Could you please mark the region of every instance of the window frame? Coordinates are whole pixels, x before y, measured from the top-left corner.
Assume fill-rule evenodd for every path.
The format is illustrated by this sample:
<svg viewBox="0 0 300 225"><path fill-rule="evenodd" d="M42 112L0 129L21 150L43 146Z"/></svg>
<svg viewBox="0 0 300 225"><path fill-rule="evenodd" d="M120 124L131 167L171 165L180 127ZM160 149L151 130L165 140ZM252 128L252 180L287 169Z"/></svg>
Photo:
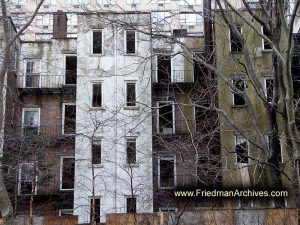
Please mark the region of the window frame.
<svg viewBox="0 0 300 225"><path fill-rule="evenodd" d="M60 161L60 191L74 191L75 187L75 157L73 156L61 156ZM74 187L73 189L67 188L69 189L63 189L62 185L63 183L63 160L66 158L70 158L74 159Z"/></svg>
<svg viewBox="0 0 300 225"><path fill-rule="evenodd" d="M125 195L125 208L124 212L127 213L131 213L129 212L128 212L128 208L127 199L131 198L135 198L136 204L135 205L135 209L136 209L134 213L137 213L138 212L137 208L138 210L137 204L138 206L138 195L133 195L135 196L129 195Z"/></svg>
<svg viewBox="0 0 300 225"><path fill-rule="evenodd" d="M247 163L239 162L238 161L238 153L236 151L237 141L238 138L241 138L245 140L247 145L247 156L250 156L250 149L249 140L248 140L242 136L238 135L235 135L235 140L234 151L236 152L235 154L235 159L236 165L248 165L250 163L250 159L251 158L247 157L247 161L249 161Z"/></svg>
<svg viewBox="0 0 300 225"><path fill-rule="evenodd" d="M160 56L161 56L165 57L167 57L165 56L170 57L170 68L171 72L170 77L170 83L173 83L174 81L173 63L172 57L171 54L155 54L155 62L156 66L155 73L155 77L156 83L159 83L158 76L158 69L159 71L158 63L159 65L158 60Z"/></svg>
<svg viewBox="0 0 300 225"><path fill-rule="evenodd" d="M171 18L172 16L170 11L169 11L163 10L165 11L151 11L151 15L152 19L156 19L151 21L158 25L162 25L167 23L167 24L171 23ZM164 15L162 19L158 15L159 13L163 13ZM167 17L166 14L169 14Z"/></svg>
<svg viewBox="0 0 300 225"><path fill-rule="evenodd" d="M137 106L137 81L135 80L125 80L125 107L128 108L136 108ZM126 101L128 100L128 84L134 84L135 86L135 98L134 105L129 105L127 104L131 102Z"/></svg>
<svg viewBox="0 0 300 225"><path fill-rule="evenodd" d="M91 81L91 101L90 105L92 110L103 109L103 81L101 80L96 80L98 81L94 80L96 81ZM93 90L94 85L96 85L99 84L101 85L101 106L93 106L93 92L94 94Z"/></svg>
<svg viewBox="0 0 300 225"><path fill-rule="evenodd" d="M76 58L77 62L76 69L79 69L77 68L78 64L78 59L77 54L64 54L64 82L63 80L64 85L70 86L68 85L73 85L73 86L77 84L77 71L76 74L76 83L74 84L67 84L66 79L67 81L67 74L66 76L67 69L66 71L67 65L67 57L76 57L77 59Z"/></svg>
<svg viewBox="0 0 300 225"><path fill-rule="evenodd" d="M175 117L176 116L175 113L175 105L174 101L157 101L157 133L160 134L175 134L176 130L174 129L176 129L175 122L176 122ZM159 119L160 115L159 117L159 111L160 107L159 104L162 103L171 103L172 111L172 126L173 124L172 128L172 130L173 128L172 133L166 133L160 132Z"/></svg>
<svg viewBox="0 0 300 225"><path fill-rule="evenodd" d="M100 137L94 137L93 139L92 137L91 144L91 162L93 166L98 167L96 166L101 166L103 165L102 158L102 138ZM93 143L96 142L100 142L100 144L97 144L99 146L100 145L100 163L93 163Z"/></svg>
<svg viewBox="0 0 300 225"><path fill-rule="evenodd" d="M77 13L67 13L66 15L68 20L67 22L67 23L68 28L70 26L78 26L78 17ZM76 23L73 23L75 19L73 18L76 18ZM68 22L69 20L70 22L69 24Z"/></svg>
<svg viewBox="0 0 300 225"><path fill-rule="evenodd" d="M174 189L176 186L177 182L176 175L177 177L176 164L176 156L159 156L158 159L158 167L157 165L158 171L158 188L161 189ZM169 161L173 161L174 166L173 169L174 186L170 187L162 187L161 184L161 173L160 175L161 160Z"/></svg>
<svg viewBox="0 0 300 225"><path fill-rule="evenodd" d="M262 44L262 50L265 52L272 52L273 50L271 46L270 45L270 49L265 49L265 41L266 43L266 44L271 45L267 42L266 42L264 38L261 38ZM264 30L262 25L261 27L261 33L266 36L268 36L264 34Z"/></svg>
<svg viewBox="0 0 300 225"><path fill-rule="evenodd" d="M232 83L236 88L235 84L235 80L242 80L244 84L244 92L246 92L247 88L247 82L245 78L246 77L241 77L242 76L238 77L233 77L231 80ZM232 102L233 100L232 105L234 107L247 107L247 104L245 99L243 98L245 97L242 97L245 103L244 105L236 105L235 102L235 95L237 94L233 93L234 90L231 91L232 95Z"/></svg>
<svg viewBox="0 0 300 225"><path fill-rule="evenodd" d="M103 52L104 36L104 29L92 29L91 32L91 54L96 56L100 56L104 55ZM94 32L100 32L101 30L101 53L94 53Z"/></svg>
<svg viewBox="0 0 300 225"><path fill-rule="evenodd" d="M116 1L114 0L97 0L97 3L100 5L108 6L106 5L111 6L112 6L116 5Z"/></svg>
<svg viewBox="0 0 300 225"><path fill-rule="evenodd" d="M235 54L242 54L243 50L244 49L240 50L242 51L232 51L232 42L231 37L232 39L232 33L230 28L228 29L229 31L229 49L230 53ZM242 36L243 34L243 26L241 25L235 25L236 27L241 29L240 33L241 33ZM242 48L243 48L243 42L242 44L241 42Z"/></svg>
<svg viewBox="0 0 300 225"><path fill-rule="evenodd" d="M193 12L181 12L179 15L179 23L184 26L198 26L203 25L203 21L204 22L202 17L197 13ZM195 15L196 20L192 22L195 22L193 23L187 23L188 19L187 21L187 15L191 14L189 15ZM184 15L184 19L182 18Z"/></svg>
<svg viewBox="0 0 300 225"><path fill-rule="evenodd" d="M124 51L126 55L137 55L137 31L133 29L126 29L124 33L125 37L124 36L124 41L125 51ZM127 32L129 31L134 32L134 52L132 53L128 53L127 44Z"/></svg>
<svg viewBox="0 0 300 225"><path fill-rule="evenodd" d="M133 137L125 137L126 154L126 165L127 165L131 166L139 164L137 162L137 137L135 136L131 136ZM129 163L128 156L128 143L130 142L134 142L135 144L135 159L133 163Z"/></svg>
<svg viewBox="0 0 300 225"><path fill-rule="evenodd" d="M39 59L32 59L28 58L30 59L25 59L24 62L24 70L23 75L24 73L23 86L25 88L40 88L41 86L41 60ZM27 87L26 83L27 79L27 62L34 62L34 65L37 61L39 64L38 73L32 73L31 75L35 76L39 76L39 78L38 87ZM33 67L34 69L34 66Z"/></svg>
<svg viewBox="0 0 300 225"><path fill-rule="evenodd" d="M26 195L27 196L32 194L22 194L21 191L22 185L21 187L22 180L21 182L22 169L22 165L32 165L33 170L34 168L34 164L37 162L21 162L23 163L19 163L18 168L18 196ZM36 173L35 180L35 184L36 182L35 188L34 195L37 195L38 183L38 176Z"/></svg>
<svg viewBox="0 0 300 225"><path fill-rule="evenodd" d="M41 115L40 111L41 111L40 107L32 108L33 107L29 108L24 107L26 108L22 108L22 127L21 134L24 135L24 129L25 125L24 127L25 112L28 111L37 111L38 113L38 134L40 134L40 125L41 127L40 120Z"/></svg>
<svg viewBox="0 0 300 225"><path fill-rule="evenodd" d="M65 133L64 129L65 130L64 124L65 118L65 106L68 105L74 105L75 107L75 113L76 111L76 103L72 102L74 103L69 102L71 103L64 102L66 103L62 103L62 135L71 136L75 134L76 134L76 114L75 117L75 133L73 134L71 134Z"/></svg>
<svg viewBox="0 0 300 225"><path fill-rule="evenodd" d="M24 5L28 2L25 0L12 0L12 3L16 5Z"/></svg>
<svg viewBox="0 0 300 225"><path fill-rule="evenodd" d="M133 5L140 4L140 0L126 0L126 4L129 5Z"/></svg>

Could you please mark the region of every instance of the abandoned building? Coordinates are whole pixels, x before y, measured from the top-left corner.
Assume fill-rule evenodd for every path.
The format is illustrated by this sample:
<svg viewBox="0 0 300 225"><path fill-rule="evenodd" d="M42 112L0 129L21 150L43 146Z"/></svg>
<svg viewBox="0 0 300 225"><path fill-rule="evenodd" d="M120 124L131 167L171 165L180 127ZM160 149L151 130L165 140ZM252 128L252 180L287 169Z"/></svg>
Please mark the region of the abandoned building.
<svg viewBox="0 0 300 225"><path fill-rule="evenodd" d="M211 70L203 65L200 60L225 72L237 89L248 92L251 101L255 102L256 94L238 64L238 55L244 46L223 23L213 23L211 17L218 21L218 12L204 15L209 1L189 0L172 1L168 0L129 0L125 1L103 0L91 3L86 0L45 0L31 26L18 38L13 50L10 69L6 76L4 140L3 155L6 186L11 198L16 216L28 214L31 207L34 215L78 215L78 223L89 223L93 215L96 222L105 222L105 213L161 212L173 212L181 209L190 210L201 207L247 207L252 206L275 207L272 201L259 202L242 200L225 203L220 200L202 199L187 204L174 196L173 189L188 187L226 187L230 184L245 188L256 184L255 173L256 166L248 166L252 161L248 156L257 152L254 143L258 142L246 115L247 101L241 96L231 91L228 85ZM253 33L247 34L253 36L251 52L256 52L257 70L268 101L272 100L272 63L270 51L271 46ZM10 29L14 35L30 18L28 14L36 8L36 2L31 0L12 0L8 6L11 20ZM237 121L237 127L246 130L251 142L241 135L217 112L216 107L229 112L229 116ZM265 113L262 109L262 102L255 104L254 112L260 115L261 127L268 141L270 132ZM294 86L299 85L298 69L299 65L297 43L293 60ZM281 144L281 166L288 165L287 149ZM284 199L285 207L295 207L294 194ZM238 31L244 35L248 32L246 26L239 21ZM264 185L269 182L267 175L257 183ZM286 174L290 173L289 166L284 167ZM296 44L300 35L295 34L294 39ZM229 155L230 149L236 153ZM4 34L1 29L1 42ZM28 203L34 198L33 204Z"/></svg>

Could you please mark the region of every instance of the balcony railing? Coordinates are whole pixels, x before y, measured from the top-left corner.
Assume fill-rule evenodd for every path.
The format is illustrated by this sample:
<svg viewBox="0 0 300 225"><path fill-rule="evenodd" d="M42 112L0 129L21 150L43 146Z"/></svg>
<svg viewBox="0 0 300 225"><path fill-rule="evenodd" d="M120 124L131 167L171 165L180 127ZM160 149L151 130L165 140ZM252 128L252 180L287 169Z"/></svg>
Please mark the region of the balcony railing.
<svg viewBox="0 0 300 225"><path fill-rule="evenodd" d="M71 75L66 75L68 76L62 75L53 75L33 74L28 74L24 75L18 75L17 78L17 87L20 88L61 88L63 85L68 84L75 85L76 83L76 75L70 78Z"/></svg>
<svg viewBox="0 0 300 225"><path fill-rule="evenodd" d="M191 83L193 82L194 70L172 70L170 75L168 71L153 71L157 73L157 83L182 83L186 82Z"/></svg>

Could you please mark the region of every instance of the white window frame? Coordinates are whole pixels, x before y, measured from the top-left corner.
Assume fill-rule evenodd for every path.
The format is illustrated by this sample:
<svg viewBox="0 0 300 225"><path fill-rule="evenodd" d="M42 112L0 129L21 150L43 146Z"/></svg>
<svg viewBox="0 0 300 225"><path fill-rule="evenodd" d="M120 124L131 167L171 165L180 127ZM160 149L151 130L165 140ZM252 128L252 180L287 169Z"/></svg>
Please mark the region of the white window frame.
<svg viewBox="0 0 300 225"><path fill-rule="evenodd" d="M71 191L75 189L73 188L74 189L63 189L62 187L63 171L63 159L68 158L73 158L74 160L74 164L75 162L75 157L73 156L61 156L60 163L60 191ZM75 180L75 173L74 175L74 182ZM75 164L74 166L74 171L75 169ZM75 181L74 183L74 187L75 187Z"/></svg>
<svg viewBox="0 0 300 225"><path fill-rule="evenodd" d="M134 108L138 107L137 104L137 89L138 91L137 86L137 80L125 80L125 107L128 108ZM135 85L135 98L136 104L133 106L127 106L127 84L132 84L134 83Z"/></svg>
<svg viewBox="0 0 300 225"><path fill-rule="evenodd" d="M232 52L231 45L231 37L232 33L231 35L231 29L230 28L228 29L229 35L229 49L230 53L242 53L242 51L240 52ZM243 26L241 25L237 25L235 26L240 27L241 31L241 35L243 35Z"/></svg>
<svg viewBox="0 0 300 225"><path fill-rule="evenodd" d="M104 29L92 29L91 31L91 35L90 39L91 43L91 50L90 48L91 55L95 55L98 56L96 55L100 56L104 55L103 51L104 39ZM93 53L93 34L94 32L98 32L101 31L102 38L101 53Z"/></svg>
<svg viewBox="0 0 300 225"><path fill-rule="evenodd" d="M190 26L197 26L203 24L203 18L197 13L180 13L179 16L179 21L181 25ZM187 15L194 15L196 19L196 20L192 22L194 23L187 23Z"/></svg>
<svg viewBox="0 0 300 225"><path fill-rule="evenodd" d="M21 192L21 181L22 169L22 165L32 165L32 166L34 170L34 163L36 162L24 162L19 164L18 173L18 195L23 195ZM35 182L35 192L34 190L35 194L34 192L35 196L37 194L38 184L38 176L36 173ZM31 194L23 194L25 195L29 195Z"/></svg>
<svg viewBox="0 0 300 225"><path fill-rule="evenodd" d="M172 113L173 119L172 124L173 122L172 126L173 124L173 129L172 133L165 133L168 134L175 134L175 108L174 101L158 101L157 104L157 133L162 134L166 134L164 133L160 133L159 130L160 126L159 128L159 104L162 103L171 103L172 109Z"/></svg>
<svg viewBox="0 0 300 225"><path fill-rule="evenodd" d="M237 143L237 139L240 138L246 141L247 145L247 156L250 156L250 149L249 140L248 140L242 136L238 135L235 135L235 139L234 152L236 149ZM248 165L250 162L250 158L247 158L248 162L246 163L241 163L237 161L238 159L238 154L236 151L235 156L236 161L235 159L235 161L237 165Z"/></svg>
<svg viewBox="0 0 300 225"><path fill-rule="evenodd" d="M171 12L169 11L153 11L151 12L152 22L159 24L162 24L171 23ZM160 16L158 15L161 14ZM162 15L163 13L163 17Z"/></svg>
<svg viewBox="0 0 300 225"><path fill-rule="evenodd" d="M59 209L59 216L62 216L62 213L70 215L73 215L73 209Z"/></svg>
<svg viewBox="0 0 300 225"><path fill-rule="evenodd" d="M90 108L93 110L101 109L105 108L103 106L104 104L103 99L104 101L103 96L103 80L93 80L95 81L91 81L90 89L91 91L90 90L91 95ZM93 85L95 84L101 84L101 106L99 107L93 107Z"/></svg>
<svg viewBox="0 0 300 225"><path fill-rule="evenodd" d="M283 151L281 138L279 137L280 146L280 150L281 156L279 163L281 164L284 163L283 156ZM270 134L268 134L266 138L268 145L270 145Z"/></svg>
<svg viewBox="0 0 300 225"><path fill-rule="evenodd" d="M76 56L77 58L77 54L64 54L64 83L63 81L64 85L69 85L73 86L75 84L66 84L66 58L71 56L72 57ZM77 59L78 61L78 58Z"/></svg>
<svg viewBox="0 0 300 225"><path fill-rule="evenodd" d="M262 44L262 48L264 52L272 52L273 49L265 49L265 42L264 38L261 38ZM263 26L261 26L261 32L264 36L265 35L263 31ZM267 41L266 43L268 44Z"/></svg>
<svg viewBox="0 0 300 225"><path fill-rule="evenodd" d="M28 111L33 111L38 112L38 135L40 132L40 108L22 108L22 132L21 130L23 136L24 134L24 130L23 132L24 126L25 112Z"/></svg>
<svg viewBox="0 0 300 225"><path fill-rule="evenodd" d="M89 220L91 223L90 219L91 221L91 212L92 214L91 208L92 200L95 199L95 200L98 199L100 200L100 220L101 222L101 210L102 200L100 199L103 199L103 196L99 195L96 196L92 197L94 196L89 196Z"/></svg>
<svg viewBox="0 0 300 225"><path fill-rule="evenodd" d="M17 14L11 14L11 18L15 26L19 27L25 25L26 23L26 14L24 13L19 13Z"/></svg>
<svg viewBox="0 0 300 225"><path fill-rule="evenodd" d="M35 36L35 40L38 41L51 41L52 37L52 34L48 33L36 33Z"/></svg>
<svg viewBox="0 0 300 225"><path fill-rule="evenodd" d="M137 31L132 29L127 29L126 31L125 29L124 35L125 33L124 40L124 44L125 48L124 51L125 49L124 53L127 55L136 55L137 53ZM135 52L133 53L127 53L127 31L134 31L135 33Z"/></svg>
<svg viewBox="0 0 300 225"><path fill-rule="evenodd" d="M62 103L62 134L65 135L75 135L73 134L65 134L64 128L65 114L65 106L68 105L75 105L76 108L76 103ZM76 126L76 116L75 118L75 128ZM76 134L76 131L75 132Z"/></svg>
<svg viewBox="0 0 300 225"><path fill-rule="evenodd" d="M239 79L243 81L244 83L244 92L246 92L247 86L247 82L244 77L233 77L231 81L233 86L235 86L234 81L234 80L238 80ZM246 101L244 98L245 104L243 105L236 105L234 101L235 97L234 99L235 94L233 92L232 95L232 103L233 107L246 107L247 105Z"/></svg>
<svg viewBox="0 0 300 225"><path fill-rule="evenodd" d="M12 3L16 5L25 5L27 1L25 0L12 0Z"/></svg>
<svg viewBox="0 0 300 225"><path fill-rule="evenodd" d="M53 24L53 15L51 14L37 14L36 19L36 25L39 26L52 26Z"/></svg>
<svg viewBox="0 0 300 225"><path fill-rule="evenodd" d="M177 183L176 176L177 176L176 169L176 156L159 156L158 159L158 188L161 189L173 189L175 188ZM160 176L161 176L160 173L160 161L162 160L166 160L175 162L174 163L174 186L172 187L161 187Z"/></svg>
<svg viewBox="0 0 300 225"><path fill-rule="evenodd" d="M35 88L40 88L41 86L41 69L42 65L40 64L42 64L40 59L25 59L24 64L24 72L23 87L26 88L26 81L27 77L25 76L27 76L26 72L27 68L27 62L31 62L29 61L35 62L33 63L39 62L39 66L38 71L39 69L38 73L40 77L39 78L39 86L37 87L32 87Z"/></svg>
<svg viewBox="0 0 300 225"><path fill-rule="evenodd" d="M124 195L124 213L127 213L127 200L128 198L132 198L132 197L136 198L136 213L138 213L138 205L139 195L133 195L135 196L129 195Z"/></svg>

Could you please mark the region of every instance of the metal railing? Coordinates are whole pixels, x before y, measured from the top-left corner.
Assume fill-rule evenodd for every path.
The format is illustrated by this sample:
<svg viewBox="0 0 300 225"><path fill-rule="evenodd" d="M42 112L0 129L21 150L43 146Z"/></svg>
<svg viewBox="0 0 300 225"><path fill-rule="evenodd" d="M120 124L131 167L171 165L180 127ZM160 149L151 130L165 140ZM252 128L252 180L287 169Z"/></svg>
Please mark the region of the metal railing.
<svg viewBox="0 0 300 225"><path fill-rule="evenodd" d="M76 75L54 75L34 74L27 74L25 75L18 75L17 78L17 87L20 88L60 88L64 85L68 84L75 85L76 83Z"/></svg>
<svg viewBox="0 0 300 225"><path fill-rule="evenodd" d="M164 83L178 83L189 82L193 82L194 70L172 70L170 75L167 71L160 71L159 70L155 71L157 74L157 83L163 82ZM160 74L158 73L161 73L161 80L160 78ZM165 79L163 78L164 76L165 78ZM167 78L168 76L168 80Z"/></svg>

